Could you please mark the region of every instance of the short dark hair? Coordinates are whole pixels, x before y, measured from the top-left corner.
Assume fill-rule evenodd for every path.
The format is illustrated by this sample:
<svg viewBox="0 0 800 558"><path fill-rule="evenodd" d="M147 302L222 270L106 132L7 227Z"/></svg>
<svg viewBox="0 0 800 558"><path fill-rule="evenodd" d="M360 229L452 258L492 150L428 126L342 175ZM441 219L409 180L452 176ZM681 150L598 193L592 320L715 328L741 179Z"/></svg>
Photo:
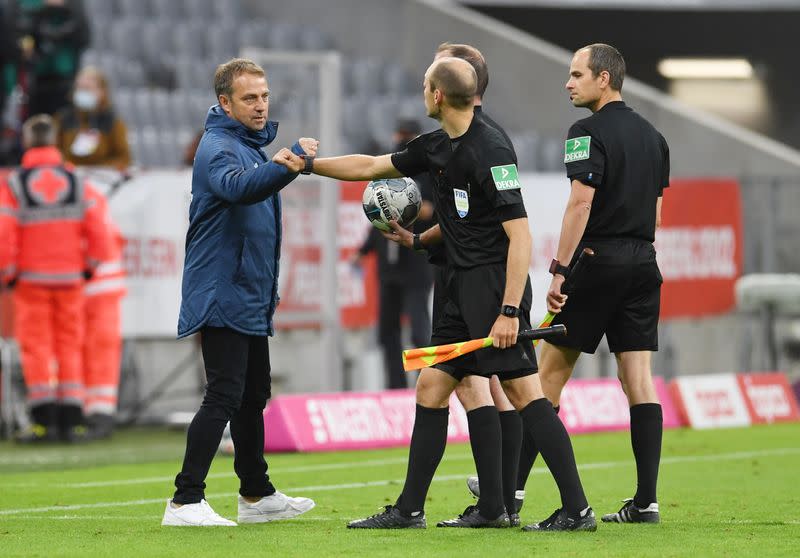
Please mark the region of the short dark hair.
<svg viewBox="0 0 800 558"><path fill-rule="evenodd" d="M246 73L261 76L265 76L266 74L263 68L251 60L240 58L234 58L225 63L219 65L215 72L214 81L215 93L217 97L224 95L230 98L233 92L233 81L240 75Z"/></svg>
<svg viewBox="0 0 800 558"><path fill-rule="evenodd" d="M437 54L442 53L446 53L450 56L462 59L470 63L475 71L477 76L477 82L476 95L482 98L488 86L489 80L488 67L484 57L478 49L470 45L457 43L443 42L437 49Z"/></svg>
<svg viewBox="0 0 800 558"><path fill-rule="evenodd" d="M462 60L453 57L440 59L439 63L435 64L428 77L430 92L439 89L447 99L449 105L455 108L473 107L477 81L477 76L471 65L467 65L468 74L456 67L457 62Z"/></svg>
<svg viewBox="0 0 800 558"><path fill-rule="evenodd" d="M50 116L46 114L38 114L31 117L24 122L22 129L22 134L23 144L25 149L55 145L56 141L56 125L54 119Z"/></svg>
<svg viewBox="0 0 800 558"><path fill-rule="evenodd" d="M590 53L588 63L589 68L595 76L603 71L607 71L610 76L610 88L616 91L621 91L626 71L626 65L624 59L621 54L615 47L602 43L595 43L582 48L581 50L588 49Z"/></svg>

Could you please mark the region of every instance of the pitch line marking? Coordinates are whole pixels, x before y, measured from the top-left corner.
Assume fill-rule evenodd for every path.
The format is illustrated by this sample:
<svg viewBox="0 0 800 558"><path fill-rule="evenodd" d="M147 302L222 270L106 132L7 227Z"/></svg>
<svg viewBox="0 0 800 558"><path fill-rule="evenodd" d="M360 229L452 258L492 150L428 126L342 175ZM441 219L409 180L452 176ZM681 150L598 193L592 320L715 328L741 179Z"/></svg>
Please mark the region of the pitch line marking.
<svg viewBox="0 0 800 558"><path fill-rule="evenodd" d="M777 449L702 455L698 456L679 456L663 458L660 463L665 464L693 463L697 462L734 460L770 456L782 456L800 454L800 448L775 448ZM140 505L149 505L157 503L166 503L167 497L153 499L145 499L117 502L99 502L95 503L0 510L0 515L16 515L28 513L39 513L57 511L69 511L83 509L93 509L115 507L124 507ZM403 483L405 479L392 479L366 482L285 488L285 492L316 492L366 488L371 487L386 486ZM631 465L632 460L620 461L589 463L577 466L580 471L611 468ZM456 480L463 480L469 473L435 476L432 482L444 482ZM239 493L233 492L209 494L208 499L232 497ZM541 467L533 472L537 474L550 473Z"/></svg>
<svg viewBox="0 0 800 558"><path fill-rule="evenodd" d="M286 474L322 471L401 464L407 464L407 456L387 459L312 465L296 467L284 470L280 469L270 470L271 474ZM800 453L800 448L783 448L772 450L764 450L753 452L738 452L705 456L678 456L662 458L661 463L697 462L717 459L717 455L725 455L727 459L745 458L770 455L774 454L778 455L796 453ZM156 484L174 481L174 476L164 476L162 477L146 477L129 479L58 484L52 486L60 488L86 488L143 484ZM615 461L579 465L579 469L605 468L630 463L626 462ZM236 477L233 472L208 474L208 479L231 478ZM473 459L471 454L446 456L447 461L460 461ZM24 486L31 486L32 482L18 485L4 485L7 487Z"/></svg>

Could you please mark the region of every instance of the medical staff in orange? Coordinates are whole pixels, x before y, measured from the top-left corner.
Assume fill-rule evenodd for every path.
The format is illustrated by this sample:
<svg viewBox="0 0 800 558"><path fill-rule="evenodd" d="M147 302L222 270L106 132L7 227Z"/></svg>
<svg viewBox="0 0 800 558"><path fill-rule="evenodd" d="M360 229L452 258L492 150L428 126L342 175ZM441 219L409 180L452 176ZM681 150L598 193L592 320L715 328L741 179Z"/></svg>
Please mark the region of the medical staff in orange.
<svg viewBox="0 0 800 558"><path fill-rule="evenodd" d="M99 264L84 289L86 330L83 355L86 396L84 408L89 430L88 434L93 439L108 438L112 435L117 407L122 345L120 308L122 299L126 293L122 258L123 238L117 226L111 219L107 202L103 200L101 206L108 233L112 240L109 258Z"/></svg>
<svg viewBox="0 0 800 558"><path fill-rule="evenodd" d="M6 244L0 253L7 261L0 263L8 283L14 286L14 331L21 350L22 362L33 426L18 437L19 442L56 441L78 441L84 436L83 413L84 394L82 353L84 330L84 283L100 262L109 259L110 240L102 212L102 198L98 192L77 178L65 164L55 144L56 131L53 119L46 115L36 115L23 124L23 144L25 151L20 168L9 175L0 199L6 205L0 206L4 218L0 224L8 230L0 230L0 242Z"/></svg>

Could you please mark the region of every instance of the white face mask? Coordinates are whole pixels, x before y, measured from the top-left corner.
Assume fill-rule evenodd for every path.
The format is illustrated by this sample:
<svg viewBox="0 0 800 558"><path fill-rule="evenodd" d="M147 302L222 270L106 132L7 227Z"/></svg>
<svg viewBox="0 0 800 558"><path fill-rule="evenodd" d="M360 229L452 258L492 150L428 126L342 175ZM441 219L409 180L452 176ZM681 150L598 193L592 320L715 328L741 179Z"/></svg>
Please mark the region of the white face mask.
<svg viewBox="0 0 800 558"><path fill-rule="evenodd" d="M91 91L87 90L76 89L73 96L73 102L76 107L82 110L89 111L96 109L99 103L99 99L97 94Z"/></svg>

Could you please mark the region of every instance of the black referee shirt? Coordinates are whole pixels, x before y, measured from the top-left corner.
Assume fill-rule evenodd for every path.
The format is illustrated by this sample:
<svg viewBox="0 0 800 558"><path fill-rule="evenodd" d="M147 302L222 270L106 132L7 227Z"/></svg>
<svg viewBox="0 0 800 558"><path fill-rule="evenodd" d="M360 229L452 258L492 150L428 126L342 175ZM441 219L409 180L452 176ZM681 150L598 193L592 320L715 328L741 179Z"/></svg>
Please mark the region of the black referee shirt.
<svg viewBox="0 0 800 558"><path fill-rule="evenodd" d="M577 122L570 128L566 142L564 160L568 177L595 188L595 193L588 222L583 236L586 240L606 238L634 238L654 242L656 201L669 184L670 163L668 146L662 135L646 120L620 100L607 104L590 116Z"/></svg>
<svg viewBox="0 0 800 558"><path fill-rule="evenodd" d="M516 162L516 154L511 140L502 127L486 114L482 109L482 105L475 105L474 112L475 117L481 119L492 128L496 129L500 133L511 148L514 155L514 159ZM438 244L427 247L427 254L429 263L433 265L444 265L447 263L444 248L441 244ZM428 228L424 222L421 228L415 222L415 230L421 232ZM440 134L447 138L447 134L440 129L433 133ZM433 220L430 224L431 226L438 223L435 212ZM419 183L419 178L424 175L413 177ZM423 199L426 199L424 195L423 190ZM433 202L435 206L435 200Z"/></svg>
<svg viewBox="0 0 800 558"><path fill-rule="evenodd" d="M407 144L406 150L392 154L392 162L395 168L406 176L413 176L429 170L434 179L437 217L441 228L448 263L457 268L467 269L482 265L504 263L507 259L509 240L502 226L502 222L527 216L522 199L515 155L510 142L481 118L473 118L468 130L460 137L451 139L439 130L418 137Z"/></svg>

